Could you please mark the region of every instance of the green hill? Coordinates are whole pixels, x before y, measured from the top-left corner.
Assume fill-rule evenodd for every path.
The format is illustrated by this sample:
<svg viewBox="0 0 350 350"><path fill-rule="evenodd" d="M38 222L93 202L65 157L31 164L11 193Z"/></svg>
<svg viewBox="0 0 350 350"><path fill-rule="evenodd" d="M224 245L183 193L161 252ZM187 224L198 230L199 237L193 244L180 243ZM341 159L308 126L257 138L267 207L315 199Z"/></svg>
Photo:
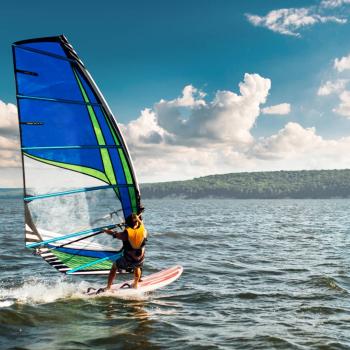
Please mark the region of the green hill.
<svg viewBox="0 0 350 350"><path fill-rule="evenodd" d="M196 178L192 180L145 184L141 186L142 198L148 198L181 197L184 198L206 198L210 197L219 198L260 199L301 198L343 198L350 197L350 169L344 170L295 171L252 172L248 173L235 173L220 175L214 175Z"/></svg>

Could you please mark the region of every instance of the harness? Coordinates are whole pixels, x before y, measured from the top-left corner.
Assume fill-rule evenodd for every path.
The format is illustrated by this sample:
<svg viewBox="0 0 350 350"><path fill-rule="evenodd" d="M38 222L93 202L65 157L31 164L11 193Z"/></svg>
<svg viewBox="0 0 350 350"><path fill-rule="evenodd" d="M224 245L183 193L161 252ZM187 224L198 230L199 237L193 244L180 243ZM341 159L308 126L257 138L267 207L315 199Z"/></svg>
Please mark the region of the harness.
<svg viewBox="0 0 350 350"><path fill-rule="evenodd" d="M147 231L142 223L138 228L134 229L134 228L127 227L126 229L128 236L128 240L123 241L123 245L124 257L128 260L134 262L135 260L134 256L140 257L142 257L136 261L138 262L138 263L144 260L144 256L142 256L142 248L146 245L147 237ZM130 253L134 253L133 257Z"/></svg>

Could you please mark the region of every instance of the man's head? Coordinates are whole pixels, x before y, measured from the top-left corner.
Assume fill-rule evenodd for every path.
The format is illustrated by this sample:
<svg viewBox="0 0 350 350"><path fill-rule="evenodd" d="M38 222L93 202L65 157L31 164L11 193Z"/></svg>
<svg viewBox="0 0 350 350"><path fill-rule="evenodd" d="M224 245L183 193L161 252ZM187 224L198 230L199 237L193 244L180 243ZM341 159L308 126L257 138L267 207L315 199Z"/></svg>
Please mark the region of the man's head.
<svg viewBox="0 0 350 350"><path fill-rule="evenodd" d="M130 227L134 227L138 222L137 214L133 213L127 217L126 220L126 225Z"/></svg>

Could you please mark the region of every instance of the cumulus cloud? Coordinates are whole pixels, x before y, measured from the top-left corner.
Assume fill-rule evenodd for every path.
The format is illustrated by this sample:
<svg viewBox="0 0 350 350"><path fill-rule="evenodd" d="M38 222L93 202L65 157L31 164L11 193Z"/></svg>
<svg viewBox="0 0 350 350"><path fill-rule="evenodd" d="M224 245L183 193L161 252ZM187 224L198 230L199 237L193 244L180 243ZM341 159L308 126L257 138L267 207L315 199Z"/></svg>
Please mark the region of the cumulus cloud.
<svg viewBox="0 0 350 350"><path fill-rule="evenodd" d="M336 93L342 92L345 88L345 87L348 82L348 80L346 79L338 79L334 81L328 81L322 85L320 87L318 90L317 95L322 96L326 96L331 94Z"/></svg>
<svg viewBox="0 0 350 350"><path fill-rule="evenodd" d="M16 168L20 167L20 153L17 151L12 151L4 150L0 149L0 168L10 168L8 167Z"/></svg>
<svg viewBox="0 0 350 350"><path fill-rule="evenodd" d="M20 157L19 148L18 131L17 110L16 106L10 103L7 104L0 100L0 168L16 167L20 167Z"/></svg>
<svg viewBox="0 0 350 350"><path fill-rule="evenodd" d="M154 143L160 143L168 137L170 140L171 135L159 126L156 115L154 111L146 107L141 113L140 117L126 125L120 124L120 127L128 142L136 145L139 143L153 144Z"/></svg>
<svg viewBox="0 0 350 350"><path fill-rule="evenodd" d="M345 117L350 118L350 91L344 91L339 95L340 102L339 106L332 110L336 113Z"/></svg>
<svg viewBox="0 0 350 350"><path fill-rule="evenodd" d="M334 67L338 72L342 72L345 70L346 70L350 69L350 55L346 56L345 56L339 59L337 57L334 61Z"/></svg>
<svg viewBox="0 0 350 350"><path fill-rule="evenodd" d="M243 146L252 142L253 138L250 131L260 113L260 105L265 103L271 85L271 81L256 74L245 74L244 81L239 84L240 95L230 91L217 91L214 98L210 101L204 100L205 94L190 85L184 88L180 97L170 101L162 100L155 104L152 110L148 109L144 110L138 119L121 127L129 140L136 145L140 143L164 143L183 146L188 145L200 146L204 144L222 143L229 142L238 146Z"/></svg>
<svg viewBox="0 0 350 350"><path fill-rule="evenodd" d="M18 150L19 146L19 144L18 139L11 139L6 137L0 136L0 150L4 150L9 151L14 150Z"/></svg>
<svg viewBox="0 0 350 350"><path fill-rule="evenodd" d="M285 103L263 108L269 93L271 81L256 74L246 74L243 81L239 85L239 93L228 91L217 91L212 99L208 100L204 93L189 85L185 87L180 96L172 100L160 100L151 108L143 110L140 117L126 125L121 125L132 154L136 168L141 180L146 182L184 179L218 173L265 170L340 168L350 166L350 157L346 156L350 143L350 138L334 140L324 140L313 127L306 128L296 122L290 122L273 135L256 139L251 132L254 125L258 125L259 117L264 111L271 113L290 111L290 105Z"/></svg>
<svg viewBox="0 0 350 350"><path fill-rule="evenodd" d="M252 149L252 154L259 158L266 159L280 158L303 153L319 146L322 141L321 137L316 135L315 128L303 128L299 123L290 122L276 134L269 137L260 139L254 146Z"/></svg>
<svg viewBox="0 0 350 350"><path fill-rule="evenodd" d="M204 92L197 89L191 85L186 86L179 97L172 100L160 100L150 109L143 110L138 118L125 125L120 125L130 148L136 166L143 181L152 181L185 178L217 172L229 172L233 169L240 170L254 169L252 163L244 154L254 141L251 131L260 113L261 105L265 103L271 86L271 81L256 74L245 74L244 79L239 85L239 94L232 91L217 91L211 100L207 100Z"/></svg>
<svg viewBox="0 0 350 350"><path fill-rule="evenodd" d="M138 176L142 182L168 181L185 179L219 173L225 173L235 171L256 170L254 162L248 159L244 154L225 144L211 144L206 146L188 146L164 144L151 145L145 144L141 147L130 146L131 153Z"/></svg>
<svg viewBox="0 0 350 350"><path fill-rule="evenodd" d="M259 139L250 151L251 158L256 160L258 167L269 165L269 170L276 169L325 169L348 168L350 165L350 158L348 155L348 150L350 146L350 137L330 140L325 139L318 135L314 127L308 128L303 128L300 124L290 122L276 134L268 137ZM259 162L260 158L264 163Z"/></svg>
<svg viewBox="0 0 350 350"><path fill-rule="evenodd" d="M291 107L289 103L283 103L281 104L275 105L263 108L261 109L262 114L283 115L286 115L290 113L291 109Z"/></svg>
<svg viewBox="0 0 350 350"><path fill-rule="evenodd" d="M297 123L289 122L275 134L267 137L256 139L249 147L242 150L227 144L215 144L199 147L195 147L164 144L159 144L155 147L148 144L141 147L131 149L137 171L141 180L145 182L179 180L219 173L246 171L314 169L333 169L350 167L350 159L348 152L350 145L350 137L332 140L327 140L318 135L314 127L306 128Z"/></svg>
<svg viewBox="0 0 350 350"><path fill-rule="evenodd" d="M328 81L324 84L319 87L317 94L320 96L327 96L331 94L336 94L339 99L339 105L332 109L333 112L350 119L350 91L346 91L346 86L349 82L348 76L344 71L345 71L350 69L350 55L339 58L334 59L333 69L337 71L338 79L332 81Z"/></svg>
<svg viewBox="0 0 350 350"><path fill-rule="evenodd" d="M321 6L325 8L336 8L341 6L344 5L350 4L350 0L324 0L321 2Z"/></svg>
<svg viewBox="0 0 350 350"><path fill-rule="evenodd" d="M17 111L17 107L13 104L9 103L7 104L0 100L0 136L17 137L18 135L18 130Z"/></svg>
<svg viewBox="0 0 350 350"><path fill-rule="evenodd" d="M327 140L318 135L314 127L306 127L294 122L289 122L273 135L259 138L255 138L252 133L253 127L259 123L259 117L262 113L269 114L286 113L290 111L290 105L286 103L265 107L272 81L257 74L245 74L243 81L239 85L238 91L217 91L210 100L204 92L191 85L186 85L177 98L166 100L162 99L150 108L144 109L138 118L124 125L120 124L140 178L141 182L152 181L178 180L218 173L224 173L241 171L336 168L350 167L348 152L350 145L350 138ZM12 170L20 164L17 138L0 134L0 174L14 174ZM343 91L338 112L350 117L350 92ZM334 85L325 83L328 92L335 89ZM9 175L4 175L3 183L11 183ZM15 130L13 126L7 129Z"/></svg>
<svg viewBox="0 0 350 350"><path fill-rule="evenodd" d="M259 26L264 27L281 34L300 37L299 30L305 27L309 27L319 23L324 23L331 22L341 24L345 24L348 20L335 16L325 16L319 13L316 7L303 8L288 8L273 10L268 13L264 16L260 16L252 14L246 14L248 21L255 26Z"/></svg>

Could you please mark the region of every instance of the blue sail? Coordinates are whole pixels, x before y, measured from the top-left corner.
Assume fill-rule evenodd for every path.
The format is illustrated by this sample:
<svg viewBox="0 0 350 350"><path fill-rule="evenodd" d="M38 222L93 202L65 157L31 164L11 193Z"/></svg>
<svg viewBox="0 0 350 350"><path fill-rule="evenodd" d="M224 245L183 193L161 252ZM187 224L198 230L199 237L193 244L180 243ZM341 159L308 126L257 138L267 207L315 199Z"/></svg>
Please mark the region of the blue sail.
<svg viewBox="0 0 350 350"><path fill-rule="evenodd" d="M21 142L24 186L24 197L26 212L26 246L41 247L45 259L45 254L58 261L59 270L65 273L81 264L89 266L76 273L95 273L107 272L111 261L104 261L89 265L94 256L91 251L98 251L97 257L107 257L115 253L116 249L107 248L97 240L97 235L78 241L73 238L86 231L94 232L96 223L110 227L123 221L132 213L140 213L141 209L139 188L130 156L121 132L109 107L86 68L64 36L51 37L20 41L13 44L13 52ZM59 248L63 241L66 248ZM67 224L62 225L63 216Z"/></svg>

